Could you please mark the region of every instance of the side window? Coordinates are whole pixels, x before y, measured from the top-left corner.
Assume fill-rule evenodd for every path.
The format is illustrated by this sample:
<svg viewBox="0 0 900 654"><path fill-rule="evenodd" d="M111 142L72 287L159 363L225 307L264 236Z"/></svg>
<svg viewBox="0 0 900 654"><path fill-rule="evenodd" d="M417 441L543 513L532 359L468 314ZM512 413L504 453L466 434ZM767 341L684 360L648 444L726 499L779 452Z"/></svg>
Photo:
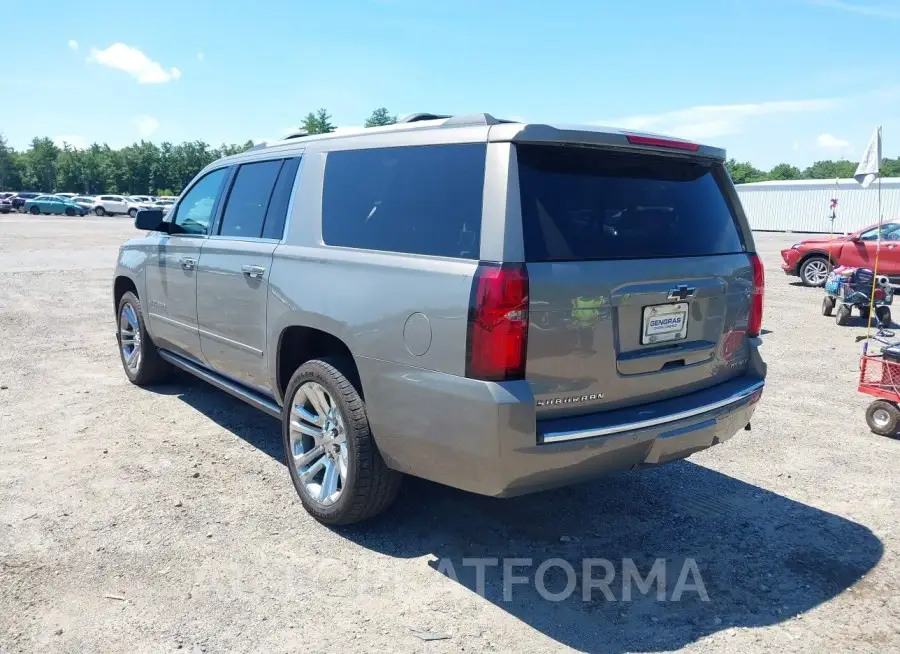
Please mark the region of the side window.
<svg viewBox="0 0 900 654"><path fill-rule="evenodd" d="M226 202L219 234L223 236L259 238L262 232L263 224L273 189L283 163L282 159L240 165Z"/></svg>
<svg viewBox="0 0 900 654"><path fill-rule="evenodd" d="M228 175L228 168L220 168L209 173L195 184L183 197L176 210L173 223L181 228L180 233L204 235L208 233L215 206L223 185Z"/></svg>
<svg viewBox="0 0 900 654"><path fill-rule="evenodd" d="M485 170L486 145L482 143L403 147L331 152L327 156L323 191L322 222L323 241L329 245L470 259L479 258L483 186Z"/></svg>
<svg viewBox="0 0 900 654"><path fill-rule="evenodd" d="M293 187L300 164L300 159L294 158L285 161L279 174L266 215L263 231L263 238L272 239L279 239L283 237L287 211Z"/></svg>

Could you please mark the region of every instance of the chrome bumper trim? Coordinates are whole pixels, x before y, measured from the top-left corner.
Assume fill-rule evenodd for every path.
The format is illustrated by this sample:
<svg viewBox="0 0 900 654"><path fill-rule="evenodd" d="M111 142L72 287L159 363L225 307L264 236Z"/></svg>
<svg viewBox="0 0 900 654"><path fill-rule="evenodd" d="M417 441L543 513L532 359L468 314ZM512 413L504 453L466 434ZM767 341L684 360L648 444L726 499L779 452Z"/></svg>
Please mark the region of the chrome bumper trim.
<svg viewBox="0 0 900 654"><path fill-rule="evenodd" d="M765 382L759 381L721 400L691 409L645 420L592 429L561 432L549 432L541 435L539 442L543 444L583 439L604 436L645 429L678 421L700 415L744 401L763 389Z"/></svg>

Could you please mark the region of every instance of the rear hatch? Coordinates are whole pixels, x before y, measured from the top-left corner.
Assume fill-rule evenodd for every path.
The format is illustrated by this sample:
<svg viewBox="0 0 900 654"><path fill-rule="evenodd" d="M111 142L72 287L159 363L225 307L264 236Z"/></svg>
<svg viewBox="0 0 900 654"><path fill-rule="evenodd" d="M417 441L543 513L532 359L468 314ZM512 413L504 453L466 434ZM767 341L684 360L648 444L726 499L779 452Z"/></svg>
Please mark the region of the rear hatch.
<svg viewBox="0 0 900 654"><path fill-rule="evenodd" d="M517 149L525 254L530 296L526 375L536 399L538 415L545 418L580 414L646 403L696 391L745 373L748 359L746 336L754 278L745 235L736 220L737 196L721 161L689 153L652 149L629 151L567 145L519 144Z"/></svg>

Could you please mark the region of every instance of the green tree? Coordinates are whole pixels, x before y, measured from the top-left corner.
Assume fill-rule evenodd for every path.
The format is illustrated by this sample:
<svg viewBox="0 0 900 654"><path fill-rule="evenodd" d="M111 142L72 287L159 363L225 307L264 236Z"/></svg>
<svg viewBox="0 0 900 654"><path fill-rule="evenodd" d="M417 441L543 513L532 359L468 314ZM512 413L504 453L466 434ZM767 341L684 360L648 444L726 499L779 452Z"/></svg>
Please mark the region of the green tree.
<svg viewBox="0 0 900 654"><path fill-rule="evenodd" d="M26 183L30 182L34 189L45 192L52 192L56 179L56 168L57 158L60 150L49 137L36 138L32 140L30 149L26 152L25 167Z"/></svg>
<svg viewBox="0 0 900 654"><path fill-rule="evenodd" d="M19 159L16 152L9 146L4 136L0 132L0 190L8 190L17 189L21 183L21 172L19 168Z"/></svg>
<svg viewBox="0 0 900 654"><path fill-rule="evenodd" d="M378 126L384 126L394 124L397 122L397 115L391 115L386 108L382 106L374 111L366 121L365 126L366 128Z"/></svg>
<svg viewBox="0 0 900 654"><path fill-rule="evenodd" d="M782 163L775 166L767 175L767 179L772 180L796 180L802 178L802 174L799 168L786 163Z"/></svg>
<svg viewBox="0 0 900 654"><path fill-rule="evenodd" d="M325 108L320 108L316 113L311 112L306 116L302 122L302 127L310 134L316 134L329 133L334 131L336 126L330 122L331 116Z"/></svg>
<svg viewBox="0 0 900 654"><path fill-rule="evenodd" d="M832 179L853 177L858 164L847 160L840 160L838 161L817 161L803 172L803 178L808 179Z"/></svg>
<svg viewBox="0 0 900 654"><path fill-rule="evenodd" d="M762 181L767 178L764 172L754 167L748 162L738 162L734 159L729 159L726 163L726 168L735 184L741 184Z"/></svg>

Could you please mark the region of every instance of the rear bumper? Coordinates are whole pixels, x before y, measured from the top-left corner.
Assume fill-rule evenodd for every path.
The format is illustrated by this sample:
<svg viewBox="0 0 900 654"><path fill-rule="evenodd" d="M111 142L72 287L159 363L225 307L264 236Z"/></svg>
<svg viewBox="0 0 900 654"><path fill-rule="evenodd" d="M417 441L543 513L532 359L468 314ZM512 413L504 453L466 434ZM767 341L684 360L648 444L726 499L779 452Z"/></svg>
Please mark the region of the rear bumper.
<svg viewBox="0 0 900 654"><path fill-rule="evenodd" d="M763 390L765 367L760 361L755 373L685 396L647 405L571 418L536 421L534 400L527 382L489 383L371 360L358 361L373 435L389 467L475 493L501 497L518 495L586 480L610 472L680 459L729 439L749 423Z"/></svg>

